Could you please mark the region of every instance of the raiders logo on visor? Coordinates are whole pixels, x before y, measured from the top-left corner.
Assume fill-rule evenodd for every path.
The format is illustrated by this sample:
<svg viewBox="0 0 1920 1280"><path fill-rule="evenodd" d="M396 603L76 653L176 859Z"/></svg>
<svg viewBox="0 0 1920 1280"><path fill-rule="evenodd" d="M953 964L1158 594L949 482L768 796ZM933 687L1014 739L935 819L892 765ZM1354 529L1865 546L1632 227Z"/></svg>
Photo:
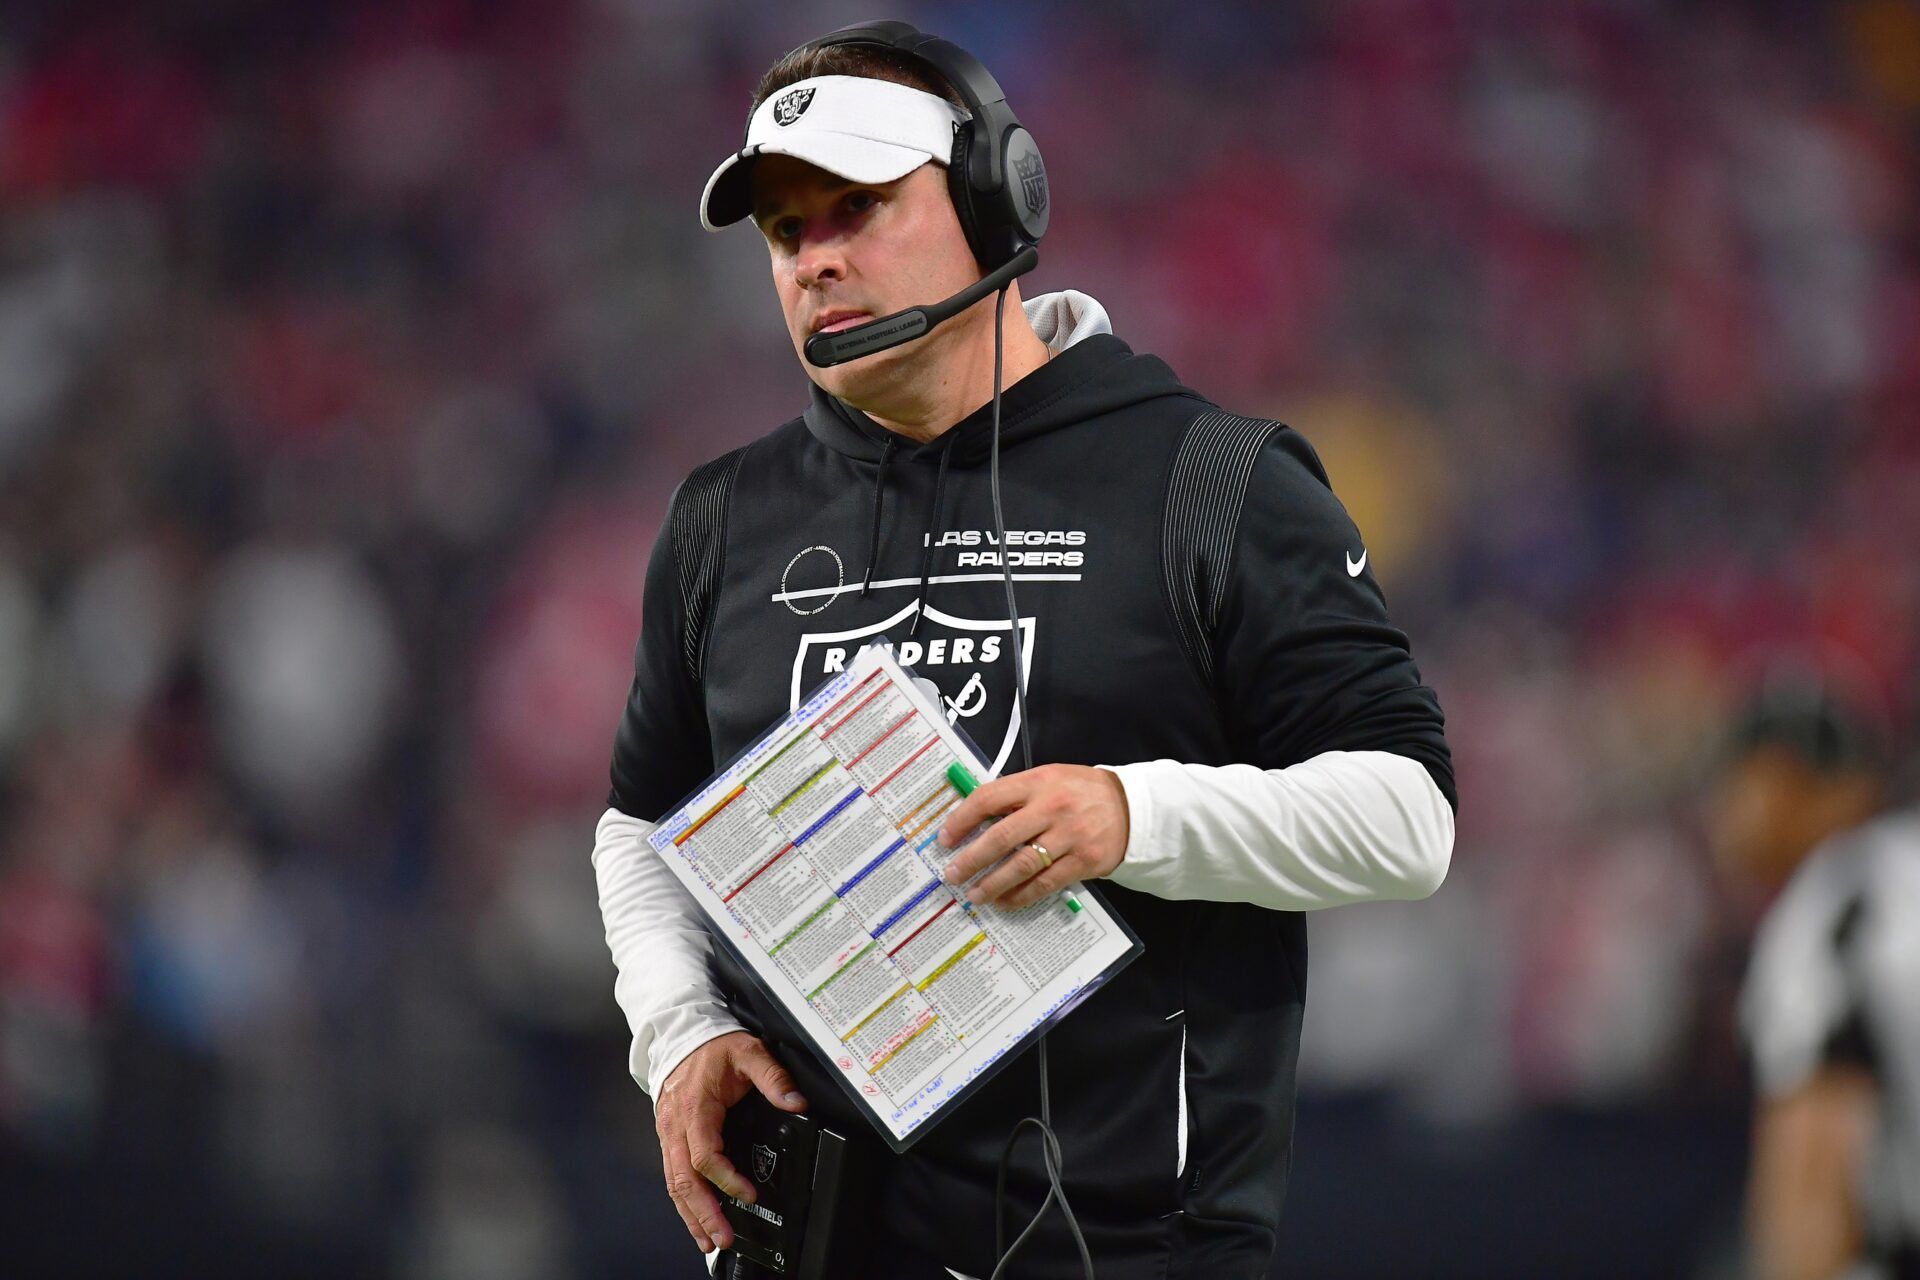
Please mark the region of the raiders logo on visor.
<svg viewBox="0 0 1920 1280"><path fill-rule="evenodd" d="M815 88L809 87L790 92L775 101L773 111L775 123L783 127L793 124L808 108L816 92Z"/></svg>

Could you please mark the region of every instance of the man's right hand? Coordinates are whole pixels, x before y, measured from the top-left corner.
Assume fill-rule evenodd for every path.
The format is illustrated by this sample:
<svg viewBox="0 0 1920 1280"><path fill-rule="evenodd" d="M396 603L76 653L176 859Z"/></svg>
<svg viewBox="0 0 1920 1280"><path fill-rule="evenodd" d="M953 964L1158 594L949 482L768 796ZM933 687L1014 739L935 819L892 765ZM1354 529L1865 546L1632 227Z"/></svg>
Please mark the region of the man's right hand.
<svg viewBox="0 0 1920 1280"><path fill-rule="evenodd" d="M777 1108L798 1113L807 1105L790 1076L760 1040L743 1030L720 1035L697 1048L667 1076L654 1107L668 1193L702 1253L730 1246L733 1235L709 1182L746 1203L756 1199L752 1185L729 1161L723 1151L722 1127L727 1111L755 1087Z"/></svg>

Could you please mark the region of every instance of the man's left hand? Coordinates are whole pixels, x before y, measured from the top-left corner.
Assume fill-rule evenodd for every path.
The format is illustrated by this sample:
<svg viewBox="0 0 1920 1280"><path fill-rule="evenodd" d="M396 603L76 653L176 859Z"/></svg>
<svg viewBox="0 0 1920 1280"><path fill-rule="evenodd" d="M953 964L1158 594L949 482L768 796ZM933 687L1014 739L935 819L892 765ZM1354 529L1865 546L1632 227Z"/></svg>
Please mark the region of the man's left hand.
<svg viewBox="0 0 1920 1280"><path fill-rule="evenodd" d="M1103 768L1050 763L984 783L950 812L940 831L939 844L948 849L989 817L1001 818L955 856L944 871L947 884L960 884L1005 856L1005 861L969 891L970 901L991 902L1006 910L1021 907L1071 884L1108 875L1122 862L1129 839L1129 814L1124 790L1117 775ZM1046 849L1049 864L1032 845Z"/></svg>

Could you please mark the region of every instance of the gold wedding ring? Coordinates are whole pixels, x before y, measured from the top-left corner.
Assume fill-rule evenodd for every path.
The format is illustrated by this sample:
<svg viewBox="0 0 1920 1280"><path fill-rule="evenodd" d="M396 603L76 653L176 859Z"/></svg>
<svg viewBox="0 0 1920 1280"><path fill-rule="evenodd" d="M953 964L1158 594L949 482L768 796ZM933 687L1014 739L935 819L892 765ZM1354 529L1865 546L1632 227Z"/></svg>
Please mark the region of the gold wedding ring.
<svg viewBox="0 0 1920 1280"><path fill-rule="evenodd" d="M1029 842L1030 847L1034 849L1041 859L1043 872L1053 864L1053 858L1043 846L1035 842Z"/></svg>

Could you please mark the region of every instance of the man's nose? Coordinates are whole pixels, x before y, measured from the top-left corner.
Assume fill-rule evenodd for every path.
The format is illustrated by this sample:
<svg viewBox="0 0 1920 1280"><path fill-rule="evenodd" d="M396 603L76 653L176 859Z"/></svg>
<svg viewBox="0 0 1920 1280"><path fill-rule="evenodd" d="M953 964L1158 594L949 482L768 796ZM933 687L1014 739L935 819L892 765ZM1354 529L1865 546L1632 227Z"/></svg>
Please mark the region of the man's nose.
<svg viewBox="0 0 1920 1280"><path fill-rule="evenodd" d="M844 280L846 272L846 266L843 237L830 231L809 228L803 234L795 265L796 282L803 288L810 288L829 280Z"/></svg>

